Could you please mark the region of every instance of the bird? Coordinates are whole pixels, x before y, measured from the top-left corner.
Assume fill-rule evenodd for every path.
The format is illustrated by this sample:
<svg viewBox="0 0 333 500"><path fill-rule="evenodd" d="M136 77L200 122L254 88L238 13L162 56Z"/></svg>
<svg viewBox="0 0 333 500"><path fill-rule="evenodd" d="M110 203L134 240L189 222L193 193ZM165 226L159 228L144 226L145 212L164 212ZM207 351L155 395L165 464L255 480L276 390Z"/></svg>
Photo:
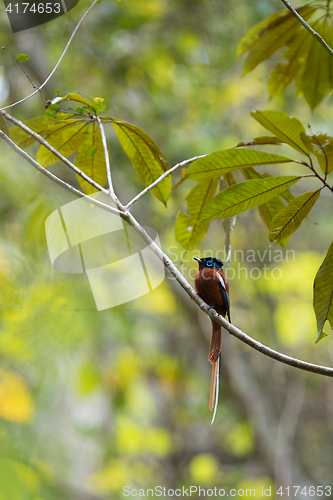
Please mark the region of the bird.
<svg viewBox="0 0 333 500"><path fill-rule="evenodd" d="M230 310L229 285L223 269L223 261L215 257L201 258L193 258L199 263L199 268L194 278L194 283L197 294L209 305L211 309L215 309L217 313L224 317L228 316L228 319L231 324ZM217 392L216 396L218 396L218 387L219 373L220 359L222 344L222 327L212 319L212 329L210 346L208 359L212 365L212 375L209 408L211 412L214 408L215 394L216 386ZM214 421L217 405L217 398L212 423Z"/></svg>

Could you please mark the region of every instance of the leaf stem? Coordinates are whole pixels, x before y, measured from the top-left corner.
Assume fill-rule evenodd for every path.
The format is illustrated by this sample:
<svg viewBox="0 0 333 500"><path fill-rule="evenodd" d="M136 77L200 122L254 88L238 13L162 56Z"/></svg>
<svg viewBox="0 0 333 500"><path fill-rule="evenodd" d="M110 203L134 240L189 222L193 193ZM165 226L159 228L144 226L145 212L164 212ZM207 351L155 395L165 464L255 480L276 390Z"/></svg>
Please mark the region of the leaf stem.
<svg viewBox="0 0 333 500"><path fill-rule="evenodd" d="M296 163L300 163L308 167L313 173L314 174L310 176L314 176L316 177L323 183L323 187L326 187L333 192L333 186L331 186L327 183L326 179L327 175L326 173L325 178L321 177L314 167L313 162L311 157L309 155L310 165L309 164L305 162L301 162L295 161ZM307 177L309 176L305 176L303 177Z"/></svg>
<svg viewBox="0 0 333 500"><path fill-rule="evenodd" d="M99 117L96 117L101 134L104 151L104 154L106 165L107 176L109 189L110 193L110 197L116 202L117 198L115 194L111 177L110 158L107 146L105 131L101 121Z"/></svg>

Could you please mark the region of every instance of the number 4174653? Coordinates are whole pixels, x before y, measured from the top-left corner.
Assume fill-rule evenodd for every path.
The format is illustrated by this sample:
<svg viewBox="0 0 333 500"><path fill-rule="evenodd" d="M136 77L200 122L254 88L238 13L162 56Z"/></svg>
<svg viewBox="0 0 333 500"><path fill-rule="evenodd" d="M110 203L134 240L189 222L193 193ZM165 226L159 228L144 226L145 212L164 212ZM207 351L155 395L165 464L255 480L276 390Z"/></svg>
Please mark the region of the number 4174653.
<svg viewBox="0 0 333 500"><path fill-rule="evenodd" d="M39 4L33 3L34 4L26 3L21 4L17 3L15 4L9 3L6 9L7 12L12 13L22 13L24 14L28 12L39 13L44 13L48 14L55 13L55 14L60 13L61 6L59 2L54 4L49 2L45 4L43 3L37 3Z"/></svg>
<svg viewBox="0 0 333 500"><path fill-rule="evenodd" d="M303 496L307 497L308 496L314 496L318 497L322 496L331 497L331 486L306 486L302 487L300 486L284 487L280 486L276 493L277 495L290 497Z"/></svg>

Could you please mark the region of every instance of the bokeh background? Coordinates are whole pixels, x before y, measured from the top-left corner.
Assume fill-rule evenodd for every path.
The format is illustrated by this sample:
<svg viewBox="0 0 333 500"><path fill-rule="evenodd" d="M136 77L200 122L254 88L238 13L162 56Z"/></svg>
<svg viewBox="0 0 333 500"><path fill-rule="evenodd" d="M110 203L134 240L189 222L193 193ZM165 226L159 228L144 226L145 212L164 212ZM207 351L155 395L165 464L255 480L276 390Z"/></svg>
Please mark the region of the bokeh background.
<svg viewBox="0 0 333 500"><path fill-rule="evenodd" d="M49 214L74 198L35 171L28 163L4 149L0 161L0 500L90 500L123 498L123 487L139 488L198 486L205 488L256 488L256 498L262 498L262 487L333 485L333 388L331 379L302 372L265 357L226 333L223 342L220 404L214 426L208 408L211 368L207 358L210 333L209 320L169 276L158 288L141 299L98 313L86 276L59 274L51 268L45 237L45 220ZM53 90L78 91L106 99L106 114L135 123L150 134L165 154L170 166L194 155L230 147L265 132L250 116L251 109L277 109L298 117L314 131L333 133L333 103L330 96L312 114L302 97L297 98L293 86L270 103L266 87L268 72L274 61L261 64L254 72L242 77L242 60L234 60L237 43L253 25L283 7L278 1L222 0L105 0L94 8L77 34L59 69L43 91L44 99L53 98ZM232 237L232 249L244 252L233 256L229 267L237 272L230 282L231 308L233 323L261 342L290 355L318 364L333 365L332 333L315 345L316 326L312 303L312 282L332 239L332 197L323 191L319 201L288 245L286 255L268 241L268 232L256 209L239 216ZM0 12L2 50L0 54L0 105L9 104L31 92L31 85L11 55L28 52L31 60L23 65L34 83L41 84L52 69L80 17L90 4L84 0L67 15L45 25L13 35L3 6ZM175 239L174 228L177 211L186 209L185 197L194 183L187 181L174 191L166 208L148 193L132 210L140 222L158 230L164 248L192 283L197 252L184 252ZM110 127L107 131L114 185L124 203L143 188ZM224 250L223 222L215 221L199 248L200 252ZM10 111L21 120L44 114L43 101L37 96ZM56 164L51 170L78 187L76 177L64 165ZM265 169L279 175L305 172L289 165ZM291 188L294 195L315 188L315 182L308 179ZM285 147L269 151L295 155ZM267 265L267 274L252 271Z"/></svg>

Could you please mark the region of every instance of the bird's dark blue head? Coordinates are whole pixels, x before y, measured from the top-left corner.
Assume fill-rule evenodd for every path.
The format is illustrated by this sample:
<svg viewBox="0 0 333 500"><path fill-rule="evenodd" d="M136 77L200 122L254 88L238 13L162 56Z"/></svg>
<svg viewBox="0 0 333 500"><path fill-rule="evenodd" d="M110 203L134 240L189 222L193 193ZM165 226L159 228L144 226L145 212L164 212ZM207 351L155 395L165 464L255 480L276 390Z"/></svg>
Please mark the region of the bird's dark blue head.
<svg viewBox="0 0 333 500"><path fill-rule="evenodd" d="M201 259L194 257L194 260L197 260L199 264L199 267L201 263L204 267L212 268L216 268L221 269L223 265L223 261L219 259L213 257L203 258Z"/></svg>

